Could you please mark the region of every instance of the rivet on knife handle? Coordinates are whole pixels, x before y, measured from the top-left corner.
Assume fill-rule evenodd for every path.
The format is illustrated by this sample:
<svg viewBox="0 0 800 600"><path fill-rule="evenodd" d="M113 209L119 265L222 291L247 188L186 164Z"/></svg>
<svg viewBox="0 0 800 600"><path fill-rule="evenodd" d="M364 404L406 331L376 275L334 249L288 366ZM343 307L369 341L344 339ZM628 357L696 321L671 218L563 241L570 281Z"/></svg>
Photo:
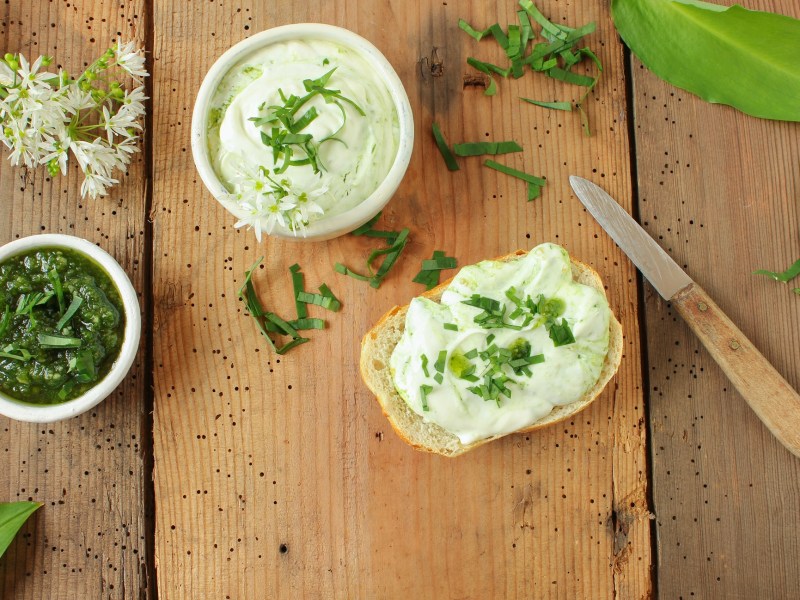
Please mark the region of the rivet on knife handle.
<svg viewBox="0 0 800 600"><path fill-rule="evenodd" d="M783 445L795 455L800 456L800 397L786 381L700 287L695 282L675 294L671 301L740 393L768 428Z"/></svg>

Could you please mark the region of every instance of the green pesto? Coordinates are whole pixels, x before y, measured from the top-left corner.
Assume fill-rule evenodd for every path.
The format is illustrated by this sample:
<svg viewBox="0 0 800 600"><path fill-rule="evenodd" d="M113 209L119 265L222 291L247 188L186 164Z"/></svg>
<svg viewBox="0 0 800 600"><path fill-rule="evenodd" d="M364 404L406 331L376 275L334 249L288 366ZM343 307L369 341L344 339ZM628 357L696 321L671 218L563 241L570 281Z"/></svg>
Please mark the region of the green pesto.
<svg viewBox="0 0 800 600"><path fill-rule="evenodd" d="M70 400L83 394L106 376L118 355L124 337L125 319L119 292L107 273L91 259L76 251L63 248L43 248L12 257L0 264L0 391L18 400L34 404L55 404Z"/></svg>

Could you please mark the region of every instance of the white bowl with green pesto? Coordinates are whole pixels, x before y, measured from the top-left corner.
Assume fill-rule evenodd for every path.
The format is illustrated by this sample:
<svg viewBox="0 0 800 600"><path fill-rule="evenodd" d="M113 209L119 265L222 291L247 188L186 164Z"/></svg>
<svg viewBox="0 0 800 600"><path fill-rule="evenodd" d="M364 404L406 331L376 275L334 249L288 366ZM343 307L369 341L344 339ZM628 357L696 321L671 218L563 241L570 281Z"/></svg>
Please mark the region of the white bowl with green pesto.
<svg viewBox="0 0 800 600"><path fill-rule="evenodd" d="M125 272L111 255L85 239L63 234L41 234L18 239L0 247L0 392L0 414L21 421L47 423L74 417L94 407L111 394L126 376L136 357L141 333L141 316L136 292Z"/></svg>
<svg viewBox="0 0 800 600"><path fill-rule="evenodd" d="M262 234L300 240L326 240L351 231L375 216L394 195L407 169L413 145L413 117L406 92L394 69L374 45L349 30L322 24L307 23L283 26L263 31L233 46L214 63L201 85L192 117L192 152L197 169L208 190L237 219L234 226L252 229L260 241Z"/></svg>

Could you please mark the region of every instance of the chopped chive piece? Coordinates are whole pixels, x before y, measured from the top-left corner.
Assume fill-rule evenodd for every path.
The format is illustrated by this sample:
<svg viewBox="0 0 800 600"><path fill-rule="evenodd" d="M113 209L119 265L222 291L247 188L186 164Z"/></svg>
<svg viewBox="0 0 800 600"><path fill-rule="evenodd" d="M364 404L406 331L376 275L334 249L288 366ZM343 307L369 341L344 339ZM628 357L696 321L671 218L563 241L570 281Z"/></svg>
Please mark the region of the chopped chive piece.
<svg viewBox="0 0 800 600"><path fill-rule="evenodd" d="M491 76L492 72L505 78L510 74L511 70L508 68L504 69L492 63L481 61L472 57L468 57L467 62L469 65L486 74Z"/></svg>
<svg viewBox="0 0 800 600"><path fill-rule="evenodd" d="M59 321L56 326L56 331L61 331L72 318L83 303L83 298L75 294L68 308Z"/></svg>
<svg viewBox="0 0 800 600"><path fill-rule="evenodd" d="M366 234L372 230L373 225L378 221L382 214L382 211L379 211L374 217L362 225L351 232L351 234L357 236Z"/></svg>
<svg viewBox="0 0 800 600"><path fill-rule="evenodd" d="M293 348L297 346L310 341L310 338L298 337L284 345L276 349L276 353L280 355L284 354Z"/></svg>
<svg viewBox="0 0 800 600"><path fill-rule="evenodd" d="M442 384L443 380L443 376L442 373L436 373L433 378L438 384Z"/></svg>
<svg viewBox="0 0 800 600"><path fill-rule="evenodd" d="M432 259L427 260L423 260L420 272L414 277L413 282L424 284L428 291L439 284L440 271L444 269L451 269L457 267L457 260L453 257L447 257L444 251L435 250Z"/></svg>
<svg viewBox="0 0 800 600"><path fill-rule="evenodd" d="M368 276L362 275L350 269L341 263L335 263L334 268L335 271L361 281L370 281L372 278Z"/></svg>
<svg viewBox="0 0 800 600"><path fill-rule="evenodd" d="M442 327L446 330L455 331L459 331L458 327L456 324L450 323L445 323Z"/></svg>
<svg viewBox="0 0 800 600"><path fill-rule="evenodd" d="M427 401L427 395L432 392L433 388L429 385L424 384L420 386L421 403L424 411L428 411L429 409Z"/></svg>
<svg viewBox="0 0 800 600"><path fill-rule="evenodd" d="M297 317L299 319L303 319L308 317L307 307L305 303L299 299L299 295L304 289L304 277L300 267L297 263L296 263L289 268L291 274Z"/></svg>
<svg viewBox="0 0 800 600"><path fill-rule="evenodd" d="M435 370L439 373L443 373L445 367L447 356L447 350L441 350L438 355L437 359L434 365Z"/></svg>
<svg viewBox="0 0 800 600"><path fill-rule="evenodd" d="M783 272L775 272L763 269L754 271L753 274L764 275L776 281L786 283L796 277L800 276L800 258L796 262Z"/></svg>
<svg viewBox="0 0 800 600"><path fill-rule="evenodd" d="M432 130L435 141L449 171L459 171L459 167L438 125L434 122L432 125Z"/></svg>
<svg viewBox="0 0 800 600"><path fill-rule="evenodd" d="M25 354L19 353L21 354L15 354L11 352L0 351L0 358L5 358L25 362L31 359L31 354L27 350L21 349L19 350L24 350Z"/></svg>
<svg viewBox="0 0 800 600"><path fill-rule="evenodd" d="M561 322L554 321L549 329L549 335L554 344L555 347L557 347L570 344L575 342L575 338L565 319L561 319Z"/></svg>
<svg viewBox="0 0 800 600"><path fill-rule="evenodd" d="M3 314L2 318L0 320L0 339L4 336L10 324L12 316L10 306L6 304Z"/></svg>
<svg viewBox="0 0 800 600"><path fill-rule="evenodd" d="M492 34L495 39L504 50L507 50L509 46L509 40L507 36L503 31L498 22L488 28L489 32Z"/></svg>
<svg viewBox="0 0 800 600"><path fill-rule="evenodd" d="M92 352L88 349L82 349L69 361L69 371L76 373L75 381L79 383L87 383L95 380L96 374L96 365L93 358Z"/></svg>
<svg viewBox="0 0 800 600"><path fill-rule="evenodd" d="M478 356L478 352L477 348L473 348L473 349L469 351L464 354L465 358L469 359L473 359L477 357Z"/></svg>
<svg viewBox="0 0 800 600"><path fill-rule="evenodd" d="M502 141L500 142L478 142L455 144L453 150L457 156L465 157L483 155L487 154L494 155L518 152L522 152L522 147L514 141Z"/></svg>
<svg viewBox="0 0 800 600"><path fill-rule="evenodd" d="M47 272L47 275L52 285L59 305L59 314L63 315L65 308L65 303L62 283L57 270L54 268Z"/></svg>
<svg viewBox="0 0 800 600"><path fill-rule="evenodd" d="M547 70L546 74L551 77L568 83L583 86L593 86L595 83L595 78L565 70L558 67L552 67Z"/></svg>
<svg viewBox="0 0 800 600"><path fill-rule="evenodd" d="M80 338L50 334L40 333L38 335L38 342L43 349L55 349L78 348L80 347L82 342Z"/></svg>
<svg viewBox="0 0 800 600"><path fill-rule="evenodd" d="M421 356L421 367L425 376L429 378L428 363L428 357L424 354L422 355Z"/></svg>
<svg viewBox="0 0 800 600"><path fill-rule="evenodd" d="M322 295L327 298L330 298L337 307L334 312L338 311L341 307L341 302L333 293L327 285L323 283L323 284L319 286L319 290Z"/></svg>
<svg viewBox="0 0 800 600"><path fill-rule="evenodd" d="M484 161L484 165L507 175L521 179L526 182L534 184L538 186L544 186L547 181L543 178L537 177L501 164L488 159Z"/></svg>
<svg viewBox="0 0 800 600"><path fill-rule="evenodd" d="M425 271L435 270L452 269L457 267L457 260L453 257L439 256L432 259L427 259L422 261L422 270Z"/></svg>
<svg viewBox="0 0 800 600"><path fill-rule="evenodd" d="M318 318L302 318L294 320L288 322L295 330L306 330L315 329L320 330L325 328L325 320Z"/></svg>
<svg viewBox="0 0 800 600"><path fill-rule="evenodd" d="M459 19L458 24L459 28L461 29L471 37L477 41L481 41L481 39L490 33L490 28L480 31L476 30L472 27L463 19Z"/></svg>
<svg viewBox="0 0 800 600"><path fill-rule="evenodd" d="M573 106L571 102L562 101L550 102L539 101L523 97L519 98L528 103L541 107L556 110L568 111L572 111Z"/></svg>
<svg viewBox="0 0 800 600"><path fill-rule="evenodd" d="M341 305L337 299L329 296L301 291L296 295L297 302L307 304L313 304L335 312L341 309Z"/></svg>
<svg viewBox="0 0 800 600"><path fill-rule="evenodd" d="M486 339L487 344L491 344L495 338L496 336L493 334L489 334L487 337L487 341Z"/></svg>

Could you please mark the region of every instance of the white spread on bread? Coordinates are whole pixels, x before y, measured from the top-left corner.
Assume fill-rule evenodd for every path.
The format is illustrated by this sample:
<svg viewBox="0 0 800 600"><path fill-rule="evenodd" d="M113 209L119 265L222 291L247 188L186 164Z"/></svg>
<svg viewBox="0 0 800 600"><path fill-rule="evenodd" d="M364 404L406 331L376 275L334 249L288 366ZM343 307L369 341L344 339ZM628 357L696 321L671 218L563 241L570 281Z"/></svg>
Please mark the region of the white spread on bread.
<svg viewBox="0 0 800 600"><path fill-rule="evenodd" d="M582 398L599 380L609 348L609 326L612 315L603 292L573 281L571 263L567 252L556 244L540 244L519 259L508 261L486 261L463 268L444 291L440 304L421 296L412 300L407 313L404 332L391 357L390 366L396 389L412 410L425 421L435 423L458 437L465 444L523 429L549 414L555 406L567 405ZM519 299L553 299L560 304L559 322L566 321L575 341L557 347L541 315L511 318L517 306L509 294ZM528 374L516 371L507 364L493 367L486 351L493 347L502 349L517 348L522 345L541 360L526 367ZM493 299L505 306L504 322L520 328L494 327L487 329L474 321L483 309L463 303L476 295ZM495 399L486 399L474 391L493 369L501 371L507 393ZM464 355L470 356L469 364L476 366L470 381L461 377ZM433 365L446 352L445 367Z"/></svg>

